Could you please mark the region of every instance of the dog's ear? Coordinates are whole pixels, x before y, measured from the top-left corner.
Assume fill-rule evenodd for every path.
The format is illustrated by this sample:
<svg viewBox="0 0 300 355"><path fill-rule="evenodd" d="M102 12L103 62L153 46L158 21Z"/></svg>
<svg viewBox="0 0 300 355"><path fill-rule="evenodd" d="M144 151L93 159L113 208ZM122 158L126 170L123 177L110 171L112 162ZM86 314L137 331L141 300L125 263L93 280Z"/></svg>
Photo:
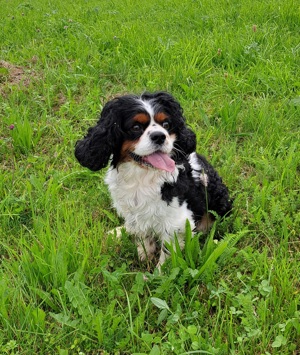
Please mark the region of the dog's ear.
<svg viewBox="0 0 300 355"><path fill-rule="evenodd" d="M189 128L184 124L177 134L177 138L175 143L175 147L182 152L183 152L187 155L192 154L190 153L195 152L196 148L196 136L194 132Z"/></svg>
<svg viewBox="0 0 300 355"><path fill-rule="evenodd" d="M119 143L118 139L120 135L120 129L117 116L116 116L114 108L116 104L115 99L105 105L96 126L89 128L87 135L81 140L77 141L75 149L75 156L81 165L88 168L93 171L99 170L107 166L110 158L117 151L117 147Z"/></svg>

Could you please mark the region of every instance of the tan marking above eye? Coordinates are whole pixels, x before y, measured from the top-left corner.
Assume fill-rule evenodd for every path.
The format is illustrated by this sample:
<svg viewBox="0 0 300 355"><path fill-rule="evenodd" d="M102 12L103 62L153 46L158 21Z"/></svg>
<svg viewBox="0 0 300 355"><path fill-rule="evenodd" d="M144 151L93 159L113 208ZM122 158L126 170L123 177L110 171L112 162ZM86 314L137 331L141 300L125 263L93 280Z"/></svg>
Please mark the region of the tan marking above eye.
<svg viewBox="0 0 300 355"><path fill-rule="evenodd" d="M133 117L133 121L139 123L143 125L148 123L150 122L150 118L147 114L141 113L139 114L138 114Z"/></svg>
<svg viewBox="0 0 300 355"><path fill-rule="evenodd" d="M156 114L155 114L154 118L157 123L161 123L162 122L169 117L165 114L166 113L160 112Z"/></svg>

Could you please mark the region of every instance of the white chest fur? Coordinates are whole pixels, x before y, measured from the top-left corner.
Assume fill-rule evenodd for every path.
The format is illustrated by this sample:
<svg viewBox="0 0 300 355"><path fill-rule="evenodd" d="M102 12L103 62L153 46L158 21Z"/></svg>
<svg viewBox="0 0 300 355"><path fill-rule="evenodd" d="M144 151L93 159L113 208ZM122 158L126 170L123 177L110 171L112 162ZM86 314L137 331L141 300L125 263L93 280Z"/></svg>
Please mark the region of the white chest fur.
<svg viewBox="0 0 300 355"><path fill-rule="evenodd" d="M105 181L108 186L113 200L114 206L119 214L125 219L125 227L127 231L143 238L150 236L155 236L159 238L163 241L169 241L173 237L175 232L179 234L184 232L186 220L189 220L193 229L194 223L192 213L187 207L186 203L179 204L178 198L174 197L169 204L162 200L161 189L165 182L176 182L178 174L178 168L172 173L167 172L154 169L145 169L140 167L134 163L129 162L121 164L117 169L110 168L107 174Z"/></svg>

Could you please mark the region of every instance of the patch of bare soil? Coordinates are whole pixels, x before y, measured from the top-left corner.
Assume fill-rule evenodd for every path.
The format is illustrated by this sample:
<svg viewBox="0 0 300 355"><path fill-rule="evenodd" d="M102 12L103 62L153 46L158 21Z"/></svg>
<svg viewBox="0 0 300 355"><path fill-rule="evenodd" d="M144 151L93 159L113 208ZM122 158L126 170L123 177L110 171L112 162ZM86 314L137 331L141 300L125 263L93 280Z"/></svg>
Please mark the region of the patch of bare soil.
<svg viewBox="0 0 300 355"><path fill-rule="evenodd" d="M20 66L18 66L3 60L0 60L0 95L4 94L5 88L9 85L15 85L28 87L32 80L36 78L36 74L31 70L29 70Z"/></svg>

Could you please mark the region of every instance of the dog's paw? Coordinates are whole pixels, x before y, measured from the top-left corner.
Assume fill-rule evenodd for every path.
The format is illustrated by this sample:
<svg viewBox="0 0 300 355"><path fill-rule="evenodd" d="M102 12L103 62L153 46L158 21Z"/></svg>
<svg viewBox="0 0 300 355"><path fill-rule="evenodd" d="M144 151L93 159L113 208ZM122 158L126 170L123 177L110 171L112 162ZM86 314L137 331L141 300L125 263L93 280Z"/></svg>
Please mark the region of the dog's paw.
<svg viewBox="0 0 300 355"><path fill-rule="evenodd" d="M140 261L151 260L154 258L156 250L156 244L154 240L150 238L147 238L137 243L137 250Z"/></svg>
<svg viewBox="0 0 300 355"><path fill-rule="evenodd" d="M125 230L125 227L124 226L121 226L117 227L109 231L108 232L107 234L116 238L119 239L122 237L122 230Z"/></svg>

